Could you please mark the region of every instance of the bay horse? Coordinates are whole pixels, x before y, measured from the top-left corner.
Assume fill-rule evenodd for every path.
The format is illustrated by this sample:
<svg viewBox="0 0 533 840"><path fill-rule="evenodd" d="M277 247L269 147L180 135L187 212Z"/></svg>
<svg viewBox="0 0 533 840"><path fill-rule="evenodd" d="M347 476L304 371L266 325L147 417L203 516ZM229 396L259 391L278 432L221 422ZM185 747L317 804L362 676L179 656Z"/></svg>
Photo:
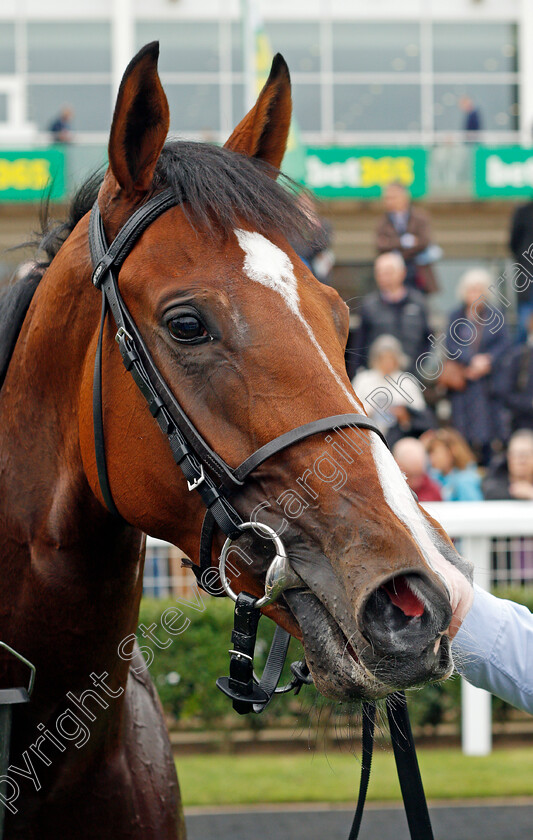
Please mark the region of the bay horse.
<svg viewBox="0 0 533 840"><path fill-rule="evenodd" d="M54 259L12 290L3 310L2 350L6 371L0 394L0 638L37 665L33 698L14 715L10 772L0 783L6 806L5 840L93 840L168 840L185 837L178 784L160 705L148 675L117 654L121 642L136 631L143 576L143 533L176 543L191 558L197 557L203 505L177 468L167 443L120 358L111 316L103 329L103 420L109 485L119 516L107 510L97 472L92 407L93 368L99 330L100 296L93 286L88 236L90 208L96 196L107 239L110 243L135 211L160 191L171 188L181 199L148 226L121 267L120 291L166 382L197 429L227 464L237 465L258 447L301 424L362 409L344 370L344 351L348 328L348 309L334 290L317 282L292 247L305 224L293 195L277 182L291 119L290 79L286 63L278 55L256 104L235 129L224 148L178 141L165 144L169 125L168 104L157 73L158 44L144 46L127 68L118 95L109 139L109 166L101 182L89 182L74 201L68 226L48 232L43 243ZM420 510L384 443L372 431L362 431L358 450L344 437L313 435L275 456L259 468L232 501L243 518L260 509L263 522L276 530L284 520L284 541L300 584L263 611L304 643L307 662L318 690L333 698L378 698L397 688L445 677L452 669L449 636L466 607L460 581L472 573L438 525ZM266 562L259 556L252 567L244 565L234 587L261 595ZM12 659L1 657L0 685L20 685L25 676ZM212 563L223 540L217 537Z"/></svg>

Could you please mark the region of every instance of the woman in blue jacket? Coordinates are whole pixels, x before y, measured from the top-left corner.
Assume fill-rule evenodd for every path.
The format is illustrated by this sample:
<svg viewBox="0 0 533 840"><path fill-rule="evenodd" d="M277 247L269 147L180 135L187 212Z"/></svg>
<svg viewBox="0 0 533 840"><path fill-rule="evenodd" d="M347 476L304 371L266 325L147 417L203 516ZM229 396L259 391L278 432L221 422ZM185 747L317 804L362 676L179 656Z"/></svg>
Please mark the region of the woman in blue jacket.
<svg viewBox="0 0 533 840"><path fill-rule="evenodd" d="M446 428L427 433L425 442L431 465L431 475L439 483L444 501L478 501L483 499L480 475L472 452L461 435L453 429Z"/></svg>

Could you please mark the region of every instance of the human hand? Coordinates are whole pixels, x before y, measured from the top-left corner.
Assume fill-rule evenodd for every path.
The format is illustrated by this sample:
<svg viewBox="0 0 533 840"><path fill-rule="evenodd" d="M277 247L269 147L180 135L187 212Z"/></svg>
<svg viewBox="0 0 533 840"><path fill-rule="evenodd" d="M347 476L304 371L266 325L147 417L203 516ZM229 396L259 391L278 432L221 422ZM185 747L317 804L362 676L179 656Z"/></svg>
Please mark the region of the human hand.
<svg viewBox="0 0 533 840"><path fill-rule="evenodd" d="M453 564L439 554L432 558L432 565L444 580L448 591L452 613L452 618L449 626L444 634L453 639L457 633L464 619L472 606L474 595L473 585L461 571Z"/></svg>
<svg viewBox="0 0 533 840"><path fill-rule="evenodd" d="M405 426L409 425L410 419L408 411L405 406L392 406L389 410L396 418L398 422L401 426Z"/></svg>
<svg viewBox="0 0 533 840"><path fill-rule="evenodd" d="M492 361L489 354L477 354L472 359L470 364L465 371L465 376L471 380L476 380L486 375L490 372L492 365Z"/></svg>
<svg viewBox="0 0 533 840"><path fill-rule="evenodd" d="M418 242L417 237L410 233L404 233L400 238L400 243L403 248L410 248L416 246L417 242Z"/></svg>

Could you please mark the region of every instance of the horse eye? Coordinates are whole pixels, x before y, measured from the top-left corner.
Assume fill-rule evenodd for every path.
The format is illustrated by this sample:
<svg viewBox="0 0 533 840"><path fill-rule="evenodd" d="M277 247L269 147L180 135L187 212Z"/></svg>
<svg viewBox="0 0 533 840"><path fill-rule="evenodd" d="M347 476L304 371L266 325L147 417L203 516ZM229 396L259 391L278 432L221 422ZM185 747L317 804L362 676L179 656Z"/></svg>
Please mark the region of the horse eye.
<svg viewBox="0 0 533 840"><path fill-rule="evenodd" d="M207 336L207 331L199 318L192 314L184 314L176 316L169 320L167 326L172 337L176 340L182 342L192 342Z"/></svg>

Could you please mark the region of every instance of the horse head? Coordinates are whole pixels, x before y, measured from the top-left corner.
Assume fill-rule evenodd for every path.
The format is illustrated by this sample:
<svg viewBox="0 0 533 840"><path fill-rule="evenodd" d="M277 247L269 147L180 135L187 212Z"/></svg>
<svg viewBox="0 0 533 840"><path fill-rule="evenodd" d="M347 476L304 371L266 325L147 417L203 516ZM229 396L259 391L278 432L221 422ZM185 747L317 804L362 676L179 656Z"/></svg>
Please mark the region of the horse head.
<svg viewBox="0 0 533 840"><path fill-rule="evenodd" d="M109 166L97 199L108 242L112 240L138 207L170 185L183 200L162 214L143 232L121 267L118 284L123 298L163 378L192 423L215 452L234 468L262 445L300 425L329 416L364 411L345 373L344 352L348 331L348 309L335 291L317 281L292 248L306 221L292 196L276 180L287 143L291 112L290 78L285 61L278 55L260 96L221 150L203 144L165 143L169 125L169 107L157 73L158 46L152 43L139 52L127 68L117 99L109 143ZM329 697L379 697L395 689L447 676L452 668L449 637L467 605L470 569L439 526L419 507L384 442L372 431L340 428L302 440L267 459L232 496L232 503L243 519L264 523L280 533L299 583L263 611L303 641L307 660L318 688ZM131 378L124 372L110 317L103 332L103 416L110 490L121 517L134 527L180 546L192 558L197 557L203 506L175 465L167 442ZM80 444L85 473L94 494L104 506L96 468L92 410L92 365L97 337L96 322L88 351L80 398ZM248 531L238 543L255 562L235 561L234 589L261 596L269 561L260 532ZM86 219L63 246L79 259L81 246L87 259Z"/></svg>

